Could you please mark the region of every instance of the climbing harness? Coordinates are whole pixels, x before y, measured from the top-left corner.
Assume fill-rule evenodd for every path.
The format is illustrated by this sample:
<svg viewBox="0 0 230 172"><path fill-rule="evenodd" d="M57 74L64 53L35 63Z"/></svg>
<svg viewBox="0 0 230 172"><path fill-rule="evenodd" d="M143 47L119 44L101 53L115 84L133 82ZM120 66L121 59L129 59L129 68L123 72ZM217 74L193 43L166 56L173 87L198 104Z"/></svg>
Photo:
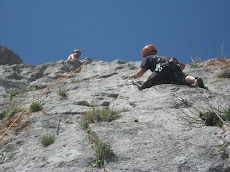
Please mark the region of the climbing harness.
<svg viewBox="0 0 230 172"><path fill-rule="evenodd" d="M83 61L86 61L78 68L63 79L58 82L51 85L45 88L45 89L38 97L33 100L35 101L33 101L21 112L13 122L8 128L2 135L0 138L0 141L3 137L13 125L20 117L25 111L27 109L36 101L50 88L61 83L72 75L77 71L83 67L88 61L88 59L87 59Z"/></svg>

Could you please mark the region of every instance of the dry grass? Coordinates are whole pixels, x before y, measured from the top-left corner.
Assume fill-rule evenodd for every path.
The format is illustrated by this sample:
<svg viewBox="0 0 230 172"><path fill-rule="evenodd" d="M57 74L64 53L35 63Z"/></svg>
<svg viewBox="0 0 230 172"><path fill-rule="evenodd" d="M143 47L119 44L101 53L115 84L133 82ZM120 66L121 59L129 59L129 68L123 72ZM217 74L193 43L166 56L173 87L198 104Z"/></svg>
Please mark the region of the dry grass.
<svg viewBox="0 0 230 172"><path fill-rule="evenodd" d="M211 60L206 64L205 63L204 67L207 68L211 66L213 66L221 68L226 68L230 67L230 59L223 59L215 58Z"/></svg>
<svg viewBox="0 0 230 172"><path fill-rule="evenodd" d="M230 78L230 68L226 68L222 70L218 75L219 78Z"/></svg>

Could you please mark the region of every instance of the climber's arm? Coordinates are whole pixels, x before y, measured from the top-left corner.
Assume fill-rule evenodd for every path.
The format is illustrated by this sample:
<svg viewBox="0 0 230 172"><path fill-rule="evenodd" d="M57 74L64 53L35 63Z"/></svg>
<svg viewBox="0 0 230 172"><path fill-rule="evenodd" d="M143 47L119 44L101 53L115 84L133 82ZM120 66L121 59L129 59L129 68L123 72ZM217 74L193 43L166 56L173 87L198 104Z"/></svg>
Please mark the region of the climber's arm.
<svg viewBox="0 0 230 172"><path fill-rule="evenodd" d="M146 71L146 68L144 67L139 67L138 72L137 70L136 74L131 74L129 78L130 79L132 79L135 78L133 79L141 77Z"/></svg>

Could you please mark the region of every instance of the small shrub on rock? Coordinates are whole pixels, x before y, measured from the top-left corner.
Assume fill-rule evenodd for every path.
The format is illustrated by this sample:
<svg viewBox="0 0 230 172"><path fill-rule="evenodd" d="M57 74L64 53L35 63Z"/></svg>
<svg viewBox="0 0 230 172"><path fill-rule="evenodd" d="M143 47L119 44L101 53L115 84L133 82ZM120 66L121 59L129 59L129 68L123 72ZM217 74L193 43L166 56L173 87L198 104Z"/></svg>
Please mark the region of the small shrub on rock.
<svg viewBox="0 0 230 172"><path fill-rule="evenodd" d="M219 119L215 113L216 112L209 111L211 112L201 113L200 116L203 121L204 121L207 126L213 126L222 127L223 125L222 121ZM230 121L230 107L227 111L226 109L224 116L222 116L223 121Z"/></svg>
<svg viewBox="0 0 230 172"><path fill-rule="evenodd" d="M15 114L18 113L22 112L24 108L23 108L16 106L14 107L13 107L7 110L5 117L7 118L10 117Z"/></svg>
<svg viewBox="0 0 230 172"><path fill-rule="evenodd" d="M58 94L60 96L63 98L67 96L66 93L66 91L64 90L60 90Z"/></svg>
<svg viewBox="0 0 230 172"><path fill-rule="evenodd" d="M31 105L29 110L31 111L29 112L35 112L43 110L42 109L42 104L38 103L40 102L36 102Z"/></svg>
<svg viewBox="0 0 230 172"><path fill-rule="evenodd" d="M80 127L85 130L89 130L88 129L89 124L94 123L92 121L85 119L86 120L82 120L80 123Z"/></svg>
<svg viewBox="0 0 230 172"><path fill-rule="evenodd" d="M42 142L41 142L44 147L46 147L53 143L54 143L55 139L56 138L52 135L48 135L48 134L42 137Z"/></svg>
<svg viewBox="0 0 230 172"><path fill-rule="evenodd" d="M219 78L230 78L230 69L223 69L218 75Z"/></svg>
<svg viewBox="0 0 230 172"><path fill-rule="evenodd" d="M96 142L95 146L91 146L93 147L91 148L95 150L95 155L94 153L96 161L94 164L92 164L92 167L100 167L104 165L104 160L107 159L112 156L113 152L111 149L111 146L105 143L98 141L100 142Z"/></svg>
<svg viewBox="0 0 230 172"><path fill-rule="evenodd" d="M207 112L205 113L201 113L200 116L203 121L204 121L207 126L213 126L222 127L222 125L223 125L221 121L216 115L214 112Z"/></svg>
<svg viewBox="0 0 230 172"><path fill-rule="evenodd" d="M12 98L18 94L20 93L17 91L14 91L10 92L10 96L9 94L10 99L14 99Z"/></svg>

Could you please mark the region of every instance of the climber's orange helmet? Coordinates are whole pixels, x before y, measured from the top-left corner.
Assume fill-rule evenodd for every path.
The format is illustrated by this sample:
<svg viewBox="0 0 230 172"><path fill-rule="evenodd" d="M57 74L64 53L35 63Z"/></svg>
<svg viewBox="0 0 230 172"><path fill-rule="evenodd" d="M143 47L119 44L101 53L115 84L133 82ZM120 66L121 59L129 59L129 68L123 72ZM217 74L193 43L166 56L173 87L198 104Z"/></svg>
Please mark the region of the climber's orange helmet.
<svg viewBox="0 0 230 172"><path fill-rule="evenodd" d="M145 46L142 51L142 57L145 58L147 56L146 53L149 53L153 51L154 51L156 55L157 53L157 51L155 47L151 44L146 46Z"/></svg>

